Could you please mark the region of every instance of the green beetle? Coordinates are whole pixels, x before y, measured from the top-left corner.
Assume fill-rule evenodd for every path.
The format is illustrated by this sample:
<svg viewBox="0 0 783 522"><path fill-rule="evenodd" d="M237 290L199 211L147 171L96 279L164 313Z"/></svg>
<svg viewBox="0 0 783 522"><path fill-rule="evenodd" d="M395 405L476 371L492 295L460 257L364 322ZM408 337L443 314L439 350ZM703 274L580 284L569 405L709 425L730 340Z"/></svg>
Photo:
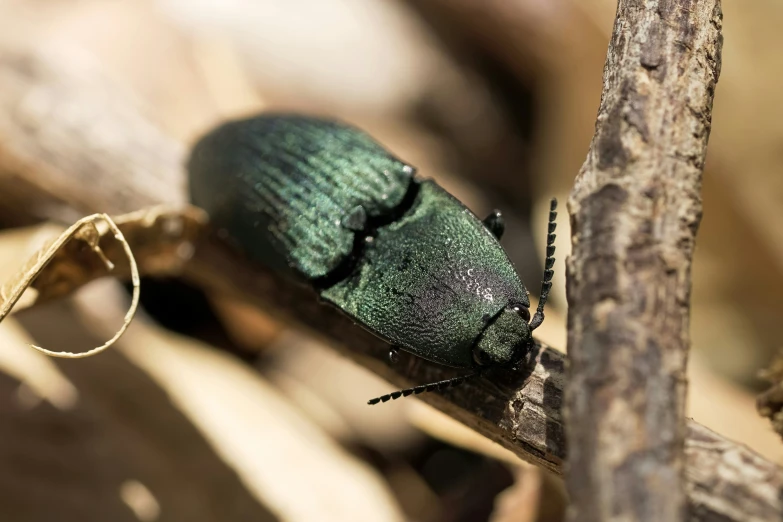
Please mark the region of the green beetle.
<svg viewBox="0 0 783 522"><path fill-rule="evenodd" d="M372 333L399 348L439 364L473 370L465 376L399 391L371 400L370 404L456 385L490 367L515 368L525 361L532 347L532 331L544 321L543 309L551 286L556 202L552 200L541 298L535 316L530 320L528 293L498 241L504 229L499 211L481 221L464 205L431 180L417 178L411 166L393 156L364 132L337 122L301 116L269 114L224 124L206 135L194 146L188 165L192 202L206 210L220 234L242 249L247 256L301 282L312 285L319 295Z"/></svg>

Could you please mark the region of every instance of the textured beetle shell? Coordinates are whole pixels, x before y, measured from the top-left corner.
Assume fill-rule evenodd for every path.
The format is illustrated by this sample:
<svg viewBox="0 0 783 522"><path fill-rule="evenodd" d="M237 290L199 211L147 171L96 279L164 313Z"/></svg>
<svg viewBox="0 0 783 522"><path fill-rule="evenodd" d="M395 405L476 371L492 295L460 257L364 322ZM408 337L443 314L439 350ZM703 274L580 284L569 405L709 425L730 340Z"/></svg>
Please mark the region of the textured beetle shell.
<svg viewBox="0 0 783 522"><path fill-rule="evenodd" d="M470 367L474 364L471 349L489 320L512 302L529 306L527 294L512 265L496 239L466 207L432 181L426 180L420 183L420 190L410 212L390 225L379 228L372 242L364 248L363 261L352 275L323 292L322 297L392 343L429 360L454 367Z"/></svg>
<svg viewBox="0 0 783 522"><path fill-rule="evenodd" d="M206 136L195 147L189 163L192 202L208 211L213 224L253 259L317 285L322 298L383 339L424 358L454 367L473 367L472 350L490 320L494 319L510 302L529 307L528 294L496 238L473 213L434 182L414 180L413 169L397 159L361 131L338 123L293 116L265 116L226 124ZM349 218L359 205L368 216L367 228L361 229Z"/></svg>
<svg viewBox="0 0 783 522"><path fill-rule="evenodd" d="M344 227L342 222L356 206L361 206L370 218L389 214L401 203L411 182L413 169L394 157L363 132L334 122L294 116L263 116L228 123L209 133L194 147L189 164L191 200L209 213L212 223L224 231L252 258L280 270L291 270L309 279L324 277L336 268L353 250L354 232Z"/></svg>

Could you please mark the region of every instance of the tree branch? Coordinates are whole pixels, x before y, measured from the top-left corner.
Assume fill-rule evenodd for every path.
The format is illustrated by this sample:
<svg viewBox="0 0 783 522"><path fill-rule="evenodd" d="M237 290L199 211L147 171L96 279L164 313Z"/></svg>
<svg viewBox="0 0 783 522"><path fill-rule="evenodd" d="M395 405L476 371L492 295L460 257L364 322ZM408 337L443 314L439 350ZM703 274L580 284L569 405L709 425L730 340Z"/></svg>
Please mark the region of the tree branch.
<svg viewBox="0 0 783 522"><path fill-rule="evenodd" d="M452 390L422 395L422 399L512 451L523 459L560 474L566 454L564 426L561 413L563 391L566 380L564 354L542 346L528 375L497 371ZM309 330L349 357L398 386L428 382L454 375L451 370L402 355L399 364L393 369L385 362L389 346L356 326L334 310L318 303L314 294L307 289L288 283L262 267L252 266L210 237L202 237L185 275L207 288L239 296ZM692 520L760 521L783 519L783 470L760 457L747 448L727 440L694 422L690 422L686 442L686 487ZM97 162L81 165L66 163L52 174L44 173L18 153L16 147L34 138L12 124L0 125L0 164L6 172L0 174L0 194L7 194L11 180L21 179L32 189L16 193L18 218L28 220L39 218L36 203L49 196L39 181L43 175L58 175L62 186L67 186L77 167L90 182L68 189L82 192L77 201L86 203L72 206L86 213L102 211L115 213L149 204L149 198L141 188L131 188L140 181L131 175L132 159L141 153L156 157L182 154L166 140L150 141L145 145L157 152L145 152L136 147L117 147L109 169ZM67 75L71 73L50 63L40 65L41 58L28 55L14 63L2 63L0 74L0 98L21 90L8 89L3 80L12 77L22 81L24 77L6 69L18 66L31 71L46 69L50 74ZM184 198L182 170L173 171L168 161L158 164L165 186L154 192L161 203L166 198ZM126 126L122 114L132 114L129 102L116 93L112 103L128 108L110 124L119 137L135 128ZM75 150L88 151L91 146L82 133L61 133L59 139ZM58 128L64 123L53 117L43 116L30 124ZM52 103L67 105L74 101L66 96L52 99ZM71 196L68 190L56 195L66 206ZM36 144L45 156L53 143ZM29 78L31 83L47 81L40 78ZM151 173L156 173L155 162L150 162ZM22 165L23 169L8 171L15 165ZM129 135L126 143L137 143Z"/></svg>
<svg viewBox="0 0 783 522"><path fill-rule="evenodd" d="M569 513L570 520L676 521L686 518L682 450L686 431L684 417L686 382L685 374L689 337L690 266L701 212L700 187L709 134L714 91L719 76L722 40L720 0L620 0L604 72L604 85L594 138L569 200L573 250L568 265L570 383L567 395L569 458L567 482L572 504Z"/></svg>
<svg viewBox="0 0 783 522"><path fill-rule="evenodd" d="M99 70L82 60L61 56L33 57L23 50L5 44L0 47L0 137L0 178L4 186L0 193L0 218L5 225L22 224L48 219L70 222L91 213L89 208L109 208L112 214L127 213L154 204L181 204L187 201L184 179L180 169L183 150L181 145L164 134L142 114L140 107L125 96L123 86L108 80ZM64 70L62 63L67 63L69 68Z"/></svg>
<svg viewBox="0 0 783 522"><path fill-rule="evenodd" d="M541 346L535 358L535 365L525 375L499 370L479 379L470 380L457 388L421 395L421 399L513 452L524 460L560 474L566 456L565 429L562 417L562 400L565 383L565 356L552 348ZM312 290L288 282L260 266L250 266L247 261L219 245L217 239L206 237L196 250L197 254L187 269L188 277L199 284L249 300L270 313L304 328L348 357L399 387L435 381L457 375L454 371L402 353L399 363L393 368L387 364L387 354L391 346L360 328L334 309L320 304ZM686 478L685 489L691 521L762 521L783 519L783 470L745 447L729 441L693 421L688 421L685 450Z"/></svg>

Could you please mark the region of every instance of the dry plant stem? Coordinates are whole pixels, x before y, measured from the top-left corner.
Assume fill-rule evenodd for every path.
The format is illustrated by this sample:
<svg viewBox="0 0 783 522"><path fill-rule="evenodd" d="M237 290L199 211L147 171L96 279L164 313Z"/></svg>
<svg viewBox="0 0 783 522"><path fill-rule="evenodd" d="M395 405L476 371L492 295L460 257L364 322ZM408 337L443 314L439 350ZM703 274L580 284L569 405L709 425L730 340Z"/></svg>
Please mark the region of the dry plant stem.
<svg viewBox="0 0 783 522"><path fill-rule="evenodd" d="M566 453L562 405L563 390L566 382L564 354L549 347L541 347L530 370L524 374L498 370L456 388L418 397L513 452L522 459L561 474ZM305 329L343 354L392 383L389 389L434 381L457 375L457 371L428 363L403 353L394 368L386 362L390 346L354 324L336 310L319 303L316 295L308 288L286 281L263 267L250 265L236 254L221 247L215 239L205 238L186 270L186 276L198 284L248 300L274 315ZM747 448L730 441L690 420L687 425L685 490L688 500L690 520L758 521L783 519L783 469L759 456ZM356 402L364 402L368 397L356 396ZM373 406L382 414L382 406Z"/></svg>
<svg viewBox="0 0 783 522"><path fill-rule="evenodd" d="M569 520L677 521L687 517L683 470L684 417L690 293L690 266L701 212L700 187L710 127L713 97L720 70L722 14L719 0L620 0L604 72L604 85L594 138L569 200L573 250L567 265L570 377L567 399L569 457L566 480L571 500Z"/></svg>
<svg viewBox="0 0 783 522"><path fill-rule="evenodd" d="M564 383L564 354L545 347L537 355L534 368L528 376L499 371L442 394L424 394L422 399L512 451L523 459L559 473L566 453L561 408ZM349 357L398 386L422 383L453 376L450 370L402 357L399 365L392 369L385 361L389 346L356 326L335 311L319 304L313 293L289 283L260 267L252 266L217 242L207 240L197 246L185 276L207 288L238 296L308 329ZM686 487L692 520L754 521L783 520L783 470L746 448L728 440L691 421L686 439ZM147 195L134 184L142 183L127 165L137 150L133 136L129 135L126 148L119 147L115 152L125 154L128 162L118 161L112 170L104 170L100 164L84 163L82 174L97 182L79 184L80 198L71 205L83 212L120 212L126 208L139 208L151 204ZM47 179L51 175L60 175L58 186L68 185L69 169L42 172L33 164L26 164L12 176L0 177L0 195L21 178L30 189L15 194L20 219L30 221L37 217L36 201L46 201L50 195L36 179ZM159 199L152 203L164 203L164 198L184 198L182 175L166 178L162 182L168 186L153 192ZM69 142L61 147L89 151L91 146L82 133L65 133L56 138ZM0 143L14 143L26 137L26 131L10 125L0 128ZM177 153L165 141L149 143L158 153L152 158L164 158ZM57 123L45 118L56 118L65 111L52 111L33 124L41 128ZM135 133L134 127L126 127L120 119L111 124L118 136ZM19 58L19 63L33 62L25 70L49 69L36 63L40 58L25 55ZM65 91L62 96L52 98L52 102L66 106L73 101ZM40 144L44 155L55 145L51 142ZM160 171L167 172L168 162L160 161ZM64 192L61 196L67 206L71 195ZM113 102L118 105L126 103L119 97ZM355 397L361 403L369 397ZM377 406L379 415L383 415L382 406ZM6 76L0 74L1 87ZM0 87L1 97L8 91ZM0 155L10 153L5 148ZM4 163L9 169L13 162Z"/></svg>
<svg viewBox="0 0 783 522"><path fill-rule="evenodd" d="M182 145L167 137L141 113L138 104L125 93L122 86L109 81L94 65L70 56L35 55L0 40L0 137L0 179L4 185L0 195L0 216L5 224L28 224L44 219L55 219L63 223L70 223L91 212L85 209L98 207L100 212L115 215L158 204L180 205L185 202L184 180L178 169L182 153ZM119 187L103 181L106 177L125 180Z"/></svg>

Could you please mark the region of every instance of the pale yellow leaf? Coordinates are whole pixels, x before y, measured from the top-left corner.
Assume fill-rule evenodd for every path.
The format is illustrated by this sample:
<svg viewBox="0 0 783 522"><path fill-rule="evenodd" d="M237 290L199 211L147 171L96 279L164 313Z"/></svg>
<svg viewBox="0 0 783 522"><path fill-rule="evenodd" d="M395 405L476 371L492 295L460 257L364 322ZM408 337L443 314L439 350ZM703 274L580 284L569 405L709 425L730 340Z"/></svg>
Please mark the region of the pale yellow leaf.
<svg viewBox="0 0 783 522"><path fill-rule="evenodd" d="M97 354L109 347L123 334L132 320L138 306L140 278L137 265L131 249L120 230L112 219L107 214L93 214L78 221L59 236L42 247L20 268L14 277L0 287L0 322L8 315L26 290L31 287L36 279L52 260L54 256L73 240L84 242L101 261L106 270L113 271L114 265L104 254L100 246L100 241L104 234L98 228L98 223L105 223L116 241L121 244L129 263L133 288L131 305L124 318L124 323L111 339L102 345L87 351L78 353L53 351L31 344L34 349L51 356L69 358L82 358Z"/></svg>

